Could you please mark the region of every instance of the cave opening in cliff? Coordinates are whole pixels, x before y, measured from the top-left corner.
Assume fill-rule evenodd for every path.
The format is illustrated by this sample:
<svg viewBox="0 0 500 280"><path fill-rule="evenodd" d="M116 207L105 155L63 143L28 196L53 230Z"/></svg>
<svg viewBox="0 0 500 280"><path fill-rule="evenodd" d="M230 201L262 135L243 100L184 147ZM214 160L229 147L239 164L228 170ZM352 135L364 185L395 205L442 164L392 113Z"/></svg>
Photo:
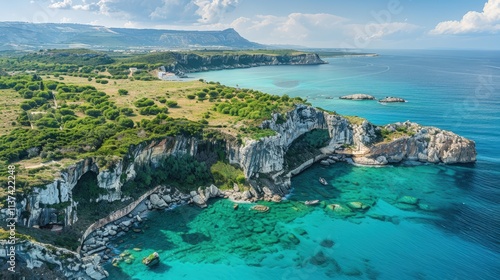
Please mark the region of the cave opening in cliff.
<svg viewBox="0 0 500 280"><path fill-rule="evenodd" d="M106 190L98 187L97 172L89 171L81 176L73 190L73 200L82 203L87 203L98 198L100 194L105 194Z"/></svg>

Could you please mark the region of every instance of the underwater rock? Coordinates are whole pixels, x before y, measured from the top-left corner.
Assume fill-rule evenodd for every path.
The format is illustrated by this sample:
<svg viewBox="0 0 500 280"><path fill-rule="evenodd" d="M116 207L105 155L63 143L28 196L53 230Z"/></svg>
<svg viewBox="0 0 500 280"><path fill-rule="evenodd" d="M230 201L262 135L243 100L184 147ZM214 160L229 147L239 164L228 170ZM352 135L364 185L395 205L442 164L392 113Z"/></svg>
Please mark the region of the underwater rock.
<svg viewBox="0 0 500 280"><path fill-rule="evenodd" d="M329 248L333 247L335 243L334 241L327 239L323 239L325 240L322 240L320 244L322 247Z"/></svg>
<svg viewBox="0 0 500 280"><path fill-rule="evenodd" d="M400 209L405 210L414 210L417 206L418 205L403 203L397 203L393 206L395 206Z"/></svg>
<svg viewBox="0 0 500 280"><path fill-rule="evenodd" d="M358 277L362 275L362 271L356 268L345 268L344 267L343 272L346 276L354 276Z"/></svg>
<svg viewBox="0 0 500 280"><path fill-rule="evenodd" d="M434 211L435 209L435 208L430 206L430 205L423 203L419 203L418 206L419 209L426 211Z"/></svg>
<svg viewBox="0 0 500 280"><path fill-rule="evenodd" d="M294 245L298 245L300 242L300 240L293 234L291 233L287 235L288 240L292 242Z"/></svg>
<svg viewBox="0 0 500 280"><path fill-rule="evenodd" d="M348 216L350 215L354 215L354 214L350 208L343 206L339 204L329 204L328 206L327 204L327 209L328 209L332 210L335 214Z"/></svg>
<svg viewBox="0 0 500 280"><path fill-rule="evenodd" d="M402 203L406 204L417 205L419 200L418 198L411 196L403 196L397 200L398 203Z"/></svg>
<svg viewBox="0 0 500 280"><path fill-rule="evenodd" d="M355 202L348 202L347 205L350 208L354 210L365 210L369 208L370 208L370 206L358 201L353 201Z"/></svg>
<svg viewBox="0 0 500 280"><path fill-rule="evenodd" d="M294 230L297 234L302 236L307 234L307 231L301 228L295 228Z"/></svg>
<svg viewBox="0 0 500 280"><path fill-rule="evenodd" d="M318 266L325 266L329 260L327 256L326 257L322 251L320 251L314 255L309 261L312 264Z"/></svg>
<svg viewBox="0 0 500 280"><path fill-rule="evenodd" d="M369 217L373 219L376 219L382 221L386 221L387 216L378 214L368 214L368 218Z"/></svg>
<svg viewBox="0 0 500 280"><path fill-rule="evenodd" d="M278 237L277 237L273 235L267 235L261 239L261 242L264 244L275 244L279 242L279 241Z"/></svg>

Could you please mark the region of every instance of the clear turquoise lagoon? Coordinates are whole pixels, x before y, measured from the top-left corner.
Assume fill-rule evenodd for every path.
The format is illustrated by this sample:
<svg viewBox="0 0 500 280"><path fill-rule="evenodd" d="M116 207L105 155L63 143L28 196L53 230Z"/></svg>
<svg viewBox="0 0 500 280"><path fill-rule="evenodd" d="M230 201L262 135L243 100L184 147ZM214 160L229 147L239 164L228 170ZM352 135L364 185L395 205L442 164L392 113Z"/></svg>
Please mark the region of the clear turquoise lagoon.
<svg viewBox="0 0 500 280"><path fill-rule="evenodd" d="M142 225L143 233L131 232L111 243L116 254L128 250L136 259L129 264L122 262L119 267L105 266L113 279L497 279L500 274L500 110L500 52L456 51L379 51L379 57L328 58L329 64L313 66L278 66L196 73L190 76L229 85L256 89L270 93L305 97L314 105L343 114L362 116L377 124L409 120L450 130L476 141L478 162L467 165L421 165L406 164L383 167L363 167L340 163L328 167L314 166L292 179L293 192L282 203L261 203L271 207L268 213L257 213L250 210L251 204L241 204L236 211L228 200L213 200L205 210L186 205L170 211L153 212ZM407 103L382 105L374 101L354 101L338 100L339 96L354 93L365 93L380 98L394 96L406 99ZM366 211L352 211L346 215L337 213L325 206L329 204L345 205L354 200L372 206ZM146 268L139 260L154 251L160 254L161 264L154 268ZM418 207L398 202L404 195L419 198ZM302 202L314 199L322 200L318 206L305 206ZM320 175L330 181L328 186L320 185L317 179Z"/></svg>

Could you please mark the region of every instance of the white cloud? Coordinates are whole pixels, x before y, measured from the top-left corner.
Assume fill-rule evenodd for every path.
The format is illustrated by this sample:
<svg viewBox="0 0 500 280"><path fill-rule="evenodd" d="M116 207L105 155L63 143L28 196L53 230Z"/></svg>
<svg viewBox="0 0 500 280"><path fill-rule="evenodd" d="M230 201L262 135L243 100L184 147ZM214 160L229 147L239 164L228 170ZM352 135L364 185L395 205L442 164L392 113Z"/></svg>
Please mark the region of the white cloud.
<svg viewBox="0 0 500 280"><path fill-rule="evenodd" d="M99 11L100 9L99 3L93 2L89 3L88 4L86 0L82 0L82 4L74 5L73 4L72 9L76 10L89 11Z"/></svg>
<svg viewBox="0 0 500 280"><path fill-rule="evenodd" d="M342 45L351 45L355 46L362 43L364 47L368 46L368 43L388 39L407 36L417 30L418 26L405 22L372 23L363 24L353 23L348 19L336 15L325 13L307 14L309 13L292 13L286 16L280 17L272 15L258 15L251 18L245 17L240 17L232 22L231 26L240 32L242 36L248 39L262 43L269 44L282 44L299 45L319 47L338 47Z"/></svg>
<svg viewBox="0 0 500 280"><path fill-rule="evenodd" d="M322 13L315 14L297 13L292 13L287 16L281 17L270 15L258 15L253 18L240 17L232 22L231 26L241 31L243 35L251 38L264 37L268 40L278 40L286 44L292 44L297 43L297 39L303 40L310 37L316 40L326 39L332 36L332 33L338 33L343 23L348 21L341 17L334 15ZM278 42L272 41L273 44Z"/></svg>
<svg viewBox="0 0 500 280"><path fill-rule="evenodd" d="M73 2L72 4L72 0L64 0L60 2L56 2L52 1L52 4L49 5L49 8L54 9L71 9Z"/></svg>
<svg viewBox="0 0 500 280"><path fill-rule="evenodd" d="M446 21L438 23L434 29L430 31L430 34L440 35L438 34L459 34L480 33L484 33L488 32L493 33L500 31L500 0L489 0L485 4L482 12L470 11L465 14L460 21L453 20L451 21Z"/></svg>
<svg viewBox="0 0 500 280"><path fill-rule="evenodd" d="M198 21L202 23L209 23L220 22L221 19L223 19L224 15L234 10L238 4L238 0L194 0L193 2L199 9L195 12L201 17Z"/></svg>
<svg viewBox="0 0 500 280"><path fill-rule="evenodd" d="M87 11L125 20L160 23L167 23L216 24L221 22L224 18L226 14L232 11L237 7L239 0L74 0L52 0L48 8L57 9L71 9L81 11Z"/></svg>
<svg viewBox="0 0 500 280"><path fill-rule="evenodd" d="M404 22L396 22L378 23L374 23L363 24L365 25L357 24L350 25L349 33L354 34L356 40L364 40L362 41L383 39L392 35L404 33L410 33L418 28L418 26Z"/></svg>

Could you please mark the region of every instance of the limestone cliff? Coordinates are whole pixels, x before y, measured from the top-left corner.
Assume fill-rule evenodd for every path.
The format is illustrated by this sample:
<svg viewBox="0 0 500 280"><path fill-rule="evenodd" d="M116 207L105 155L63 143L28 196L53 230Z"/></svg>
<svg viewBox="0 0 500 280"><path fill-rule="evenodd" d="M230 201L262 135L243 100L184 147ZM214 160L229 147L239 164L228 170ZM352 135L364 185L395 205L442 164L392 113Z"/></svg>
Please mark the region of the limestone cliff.
<svg viewBox="0 0 500 280"><path fill-rule="evenodd" d="M229 138L216 144L226 149L227 158L230 163L240 166L247 178L251 181L257 195L262 195L266 191L281 195L286 194L290 186L291 170L287 170L284 159L290 145L300 136L314 129L328 129L330 140L326 150L333 151L343 146L350 146L354 162L364 164L384 164L410 160L435 163L463 163L475 161L476 154L474 142L447 131L432 127L425 127L409 122L378 127L364 120L361 124L352 124L344 117L319 110L309 106L297 105L295 109L283 115L274 114L271 120L264 121L260 127L275 130L276 135L257 140L247 139L241 144ZM87 158L61 171L59 176L51 183L43 187L35 187L31 193L24 195L17 205L18 217L24 217L22 223L27 226L42 226L52 223L62 223L69 226L78 220L78 203L73 200L72 191L83 174L91 171L96 173L99 188L106 189L106 194L99 196L99 200L115 201L123 198L121 187L125 181L132 179L136 176L135 164L147 163L155 166L160 159L168 155L187 154L194 156L210 153L210 144L205 140L176 136L148 142L132 148L125 158L116 159L108 168L100 167L96 158ZM382 141L381 129L391 132L405 131L405 134L395 139ZM56 210L52 206L64 203L64 221L57 220Z"/></svg>
<svg viewBox="0 0 500 280"><path fill-rule="evenodd" d="M410 122L394 124L383 127L376 126L365 120L358 124L352 124L346 119L341 116L324 112L309 106L297 105L295 110L286 113L285 120L276 113L271 120L264 121L261 126L276 131L276 135L257 140L249 140L243 145L234 147L229 153L229 159L232 163L239 164L249 179L256 179L260 176L267 175L266 180L256 180L260 183L252 185L259 193L265 193L264 186L273 193L283 195L287 193L290 185L290 177L298 172L297 170L287 170L284 161L284 157L292 142L305 133L315 129L327 129L331 139L326 150L332 151L343 146L351 147L347 152L352 155L355 162L370 165L381 165L408 160L436 163L461 163L474 162L476 158L475 143L451 132L432 127L424 127ZM392 132L405 131L406 134L393 134L399 137L384 141L381 133L382 129ZM316 162L323 157L316 157Z"/></svg>
<svg viewBox="0 0 500 280"><path fill-rule="evenodd" d="M94 279L98 280L106 278L108 274L100 265L101 258L97 255L82 257L76 253L63 248L58 248L54 246L33 241L21 241L16 244L16 259L26 263L26 269L30 270L34 268L39 268L43 266L56 267L58 272L65 279ZM7 258L7 252L9 252L8 245L2 245L0 251L0 258ZM19 265L16 265L16 272L22 269ZM20 275L24 275L21 271ZM47 268L51 270L54 268Z"/></svg>
<svg viewBox="0 0 500 280"><path fill-rule="evenodd" d="M407 160L435 163L441 162L446 164L475 162L476 157L475 143L472 141L448 131L443 130L433 127L426 127L410 122L389 124L383 128L391 132L396 131L402 131L406 134L391 141L385 141L381 143L373 143L364 155L353 158L355 162L363 164L380 164L395 163ZM367 133L366 135L372 135L375 133Z"/></svg>
<svg viewBox="0 0 500 280"><path fill-rule="evenodd" d="M232 54L200 55L193 53L171 53L175 58L175 62L171 65L165 66L168 71L185 73L227 69L244 68L271 65L305 65L326 64L317 54L312 54L282 55L252 54Z"/></svg>
<svg viewBox="0 0 500 280"><path fill-rule="evenodd" d="M97 174L98 187L106 190L108 192L96 199L100 200L115 201L123 198L121 187L125 181L135 178L136 174L134 168L135 164L147 163L153 166L162 158L168 155L185 154L195 155L197 152L198 139L178 136L176 137L167 137L164 139L141 144L136 147L131 148L130 152L123 158L117 159L108 167L99 166L97 158L88 158L80 161L68 167L61 171L53 182L43 187L34 187L29 194L24 194L21 200L18 200L17 207L17 213L18 217L24 217L21 222L25 225L31 227L35 225L40 226L44 226L50 223L62 223L69 226L78 220L77 211L78 203L73 200L72 196L72 192L78 181L84 174L91 171ZM57 219L53 206L64 203L66 204L64 211L65 216L63 221Z"/></svg>

